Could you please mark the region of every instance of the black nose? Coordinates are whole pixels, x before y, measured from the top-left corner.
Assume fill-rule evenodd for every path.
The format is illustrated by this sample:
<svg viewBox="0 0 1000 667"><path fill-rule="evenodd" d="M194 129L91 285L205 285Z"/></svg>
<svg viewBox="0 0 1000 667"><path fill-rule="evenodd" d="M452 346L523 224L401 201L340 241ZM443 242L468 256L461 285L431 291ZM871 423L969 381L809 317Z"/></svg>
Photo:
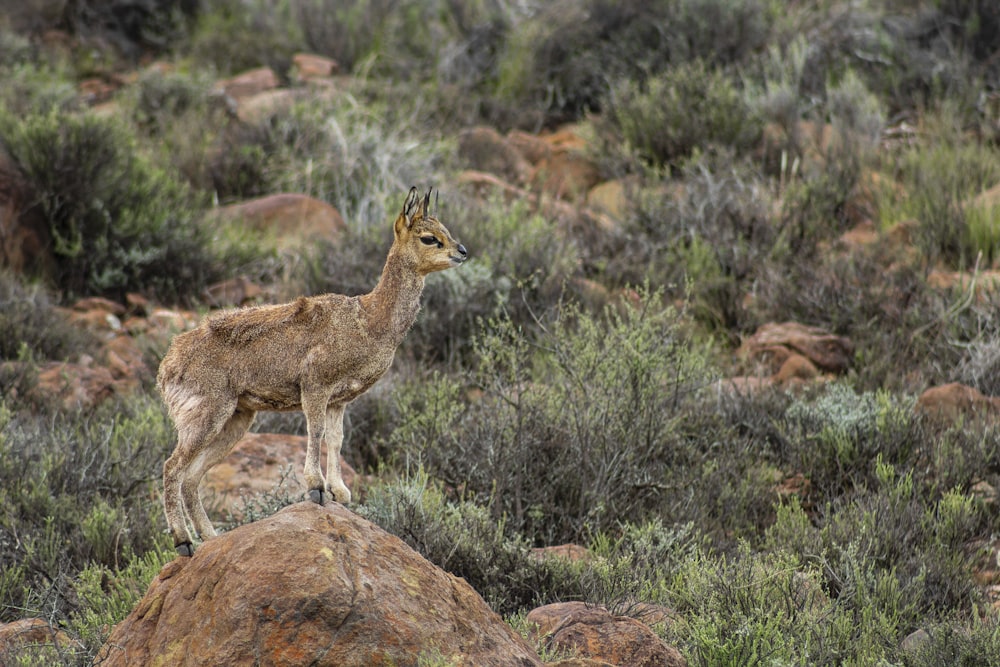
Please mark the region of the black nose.
<svg viewBox="0 0 1000 667"><path fill-rule="evenodd" d="M457 248L458 252L460 253L463 258L468 256L468 254L466 249L463 244L459 244Z"/></svg>

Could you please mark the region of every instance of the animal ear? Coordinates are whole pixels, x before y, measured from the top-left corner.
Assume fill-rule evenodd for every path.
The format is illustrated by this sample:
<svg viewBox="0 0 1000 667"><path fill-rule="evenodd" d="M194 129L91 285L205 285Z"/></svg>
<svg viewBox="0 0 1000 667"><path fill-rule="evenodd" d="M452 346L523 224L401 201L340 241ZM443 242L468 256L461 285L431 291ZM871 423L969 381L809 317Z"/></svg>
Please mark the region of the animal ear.
<svg viewBox="0 0 1000 667"><path fill-rule="evenodd" d="M418 203L417 187L411 187L403 206L402 213L403 217L411 218L414 212L414 208Z"/></svg>
<svg viewBox="0 0 1000 667"><path fill-rule="evenodd" d="M411 187L401 211L394 224L394 229L396 234L400 234L404 229L407 230L412 226L412 219L414 212L414 208L418 205L419 199L416 187Z"/></svg>
<svg viewBox="0 0 1000 667"><path fill-rule="evenodd" d="M424 197L422 205L422 213L423 217L427 217L429 211L430 203L430 198L433 191L433 185L428 191Z"/></svg>

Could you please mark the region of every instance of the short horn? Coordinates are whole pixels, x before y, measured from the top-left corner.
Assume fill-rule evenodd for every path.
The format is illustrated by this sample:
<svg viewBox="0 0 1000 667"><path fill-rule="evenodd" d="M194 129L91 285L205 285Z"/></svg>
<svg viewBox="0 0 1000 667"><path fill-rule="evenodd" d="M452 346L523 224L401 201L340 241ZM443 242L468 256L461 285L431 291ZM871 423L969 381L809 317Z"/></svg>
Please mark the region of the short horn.
<svg viewBox="0 0 1000 667"><path fill-rule="evenodd" d="M426 194L424 198L423 207L423 212L426 216L429 210L431 193L433 192L433 187L432 185Z"/></svg>

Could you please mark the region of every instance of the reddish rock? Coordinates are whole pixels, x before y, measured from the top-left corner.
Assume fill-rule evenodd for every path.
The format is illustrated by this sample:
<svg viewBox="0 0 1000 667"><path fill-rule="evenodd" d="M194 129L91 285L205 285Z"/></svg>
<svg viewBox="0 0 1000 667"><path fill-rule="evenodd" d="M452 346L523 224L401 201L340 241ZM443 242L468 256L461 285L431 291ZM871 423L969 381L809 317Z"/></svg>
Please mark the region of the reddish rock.
<svg viewBox="0 0 1000 667"><path fill-rule="evenodd" d="M1000 414L1000 397L990 397L983 394L975 388L958 383L951 383L928 389L921 394L917 401L916 410L931 417L951 421L961 417L976 418L994 418Z"/></svg>
<svg viewBox="0 0 1000 667"><path fill-rule="evenodd" d="M613 615L606 609L581 602L567 602L547 605L531 611L526 618L528 622L537 626L536 636L554 650L569 651L583 658L602 660L619 667L686 667L687 662L677 649L666 644L648 627L634 618Z"/></svg>
<svg viewBox="0 0 1000 667"><path fill-rule="evenodd" d="M539 163L532 179L536 186L555 197L570 201L576 201L585 197L588 191L600 182L600 173L595 163L580 153L572 151L556 151L550 158Z"/></svg>
<svg viewBox="0 0 1000 667"><path fill-rule="evenodd" d="M305 195L295 194L277 194L219 208L209 214L208 218L229 221L240 221L250 228L273 235L280 247L288 248L319 239L335 242L345 231L346 225L339 211L328 203Z"/></svg>
<svg viewBox="0 0 1000 667"><path fill-rule="evenodd" d="M110 370L104 367L93 367L85 363L49 362L40 367L33 392L36 399L44 402L57 401L67 410L93 407L113 396L124 388L115 379Z"/></svg>
<svg viewBox="0 0 1000 667"><path fill-rule="evenodd" d="M532 168L519 151L493 128L481 126L466 129L459 132L458 139L458 155L471 169L496 175L506 181L513 183L525 183Z"/></svg>
<svg viewBox="0 0 1000 667"><path fill-rule="evenodd" d="M256 301L264 294L264 290L258 285L245 276L240 276L235 278L211 285L206 288L204 295L208 303L214 307L230 307L246 305Z"/></svg>
<svg viewBox="0 0 1000 667"><path fill-rule="evenodd" d="M773 377L778 384L785 384L799 380L804 381L812 380L819 377L820 373L815 364L803 355L796 353L791 353L783 363L778 371Z"/></svg>
<svg viewBox="0 0 1000 667"><path fill-rule="evenodd" d="M36 656L40 650L50 648L62 655L83 648L79 643L71 639L65 632L55 629L46 620L39 618L28 618L0 625L0 664L7 665L19 664L18 657ZM42 664L33 661L29 664Z"/></svg>
<svg viewBox="0 0 1000 667"><path fill-rule="evenodd" d="M506 135L507 143L518 151L526 161L534 165L551 157L553 150L552 146L546 141L537 135L528 133L520 130L512 130Z"/></svg>
<svg viewBox="0 0 1000 667"><path fill-rule="evenodd" d="M293 78L298 81L303 82L319 78L324 78L332 76L340 71L339 63L334 59L315 54L305 53L294 54L292 61L293 69Z"/></svg>
<svg viewBox="0 0 1000 667"><path fill-rule="evenodd" d="M130 335L124 333L115 336L106 342L102 347L102 355L104 364L108 367L115 379L125 381L132 388L138 388L139 380L150 375L150 370L147 366L144 354L137 341Z"/></svg>
<svg viewBox="0 0 1000 667"><path fill-rule="evenodd" d="M251 496L273 490L290 466L293 474L300 477L304 466L307 437L284 434L247 433L228 456L206 474L202 489L214 495L215 502L209 503L223 513L229 512L238 517L242 497ZM341 457L342 476L346 485L354 491L357 477L355 470ZM321 462L325 469L325 451ZM295 492L301 491L300 487L294 487Z"/></svg>
<svg viewBox="0 0 1000 667"><path fill-rule="evenodd" d="M288 507L268 518L240 527L200 545L193 557L176 559L163 568L133 612L115 628L95 661L105 667L154 664L187 665L271 664L328 666L415 665L421 655L439 657L452 664L505 667L542 665L523 639L503 622L466 582L435 567L398 539L337 504L322 506L306 502Z"/></svg>
<svg viewBox="0 0 1000 667"><path fill-rule="evenodd" d="M261 92L240 100L236 108L236 114L240 121L251 125L263 123L274 117L286 115L298 101L304 98L304 91L289 89L275 89Z"/></svg>
<svg viewBox="0 0 1000 667"><path fill-rule="evenodd" d="M817 327L812 327L793 322L763 324L749 339L745 340L738 351L738 355L749 360L770 361L773 368L778 369L794 352L810 360L817 368L825 371L837 373L845 371L849 367L854 346L848 339L831 334Z"/></svg>
<svg viewBox="0 0 1000 667"><path fill-rule="evenodd" d="M239 101L265 91L277 88L280 83L278 77L270 67L262 67L255 69L249 70L231 78L218 81L216 87L235 100Z"/></svg>

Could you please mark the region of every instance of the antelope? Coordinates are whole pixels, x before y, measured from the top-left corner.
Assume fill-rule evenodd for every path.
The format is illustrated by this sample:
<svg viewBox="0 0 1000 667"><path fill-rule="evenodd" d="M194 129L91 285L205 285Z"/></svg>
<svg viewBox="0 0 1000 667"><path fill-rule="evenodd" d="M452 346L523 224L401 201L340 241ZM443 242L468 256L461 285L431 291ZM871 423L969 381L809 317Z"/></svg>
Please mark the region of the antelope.
<svg viewBox="0 0 1000 667"><path fill-rule="evenodd" d="M258 411L302 411L308 424L304 479L309 499L321 505L331 499L346 505L352 494L342 480L340 464L345 406L369 389L389 369L396 349L417 317L426 275L462 264L469 257L465 247L454 239L446 227L429 212L432 187L422 199L412 187L394 224L394 237L379 281L370 293L351 297L334 293L299 298L288 303L236 309L209 316L195 329L175 336L159 367L157 385L177 432L177 445L163 467L163 500L167 523L179 556L193 556L193 540L185 519L190 519L197 537L204 540L217 535L200 499L199 485L206 472L225 458L250 427ZM326 442L328 453L325 479L320 467L321 443Z"/></svg>

